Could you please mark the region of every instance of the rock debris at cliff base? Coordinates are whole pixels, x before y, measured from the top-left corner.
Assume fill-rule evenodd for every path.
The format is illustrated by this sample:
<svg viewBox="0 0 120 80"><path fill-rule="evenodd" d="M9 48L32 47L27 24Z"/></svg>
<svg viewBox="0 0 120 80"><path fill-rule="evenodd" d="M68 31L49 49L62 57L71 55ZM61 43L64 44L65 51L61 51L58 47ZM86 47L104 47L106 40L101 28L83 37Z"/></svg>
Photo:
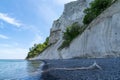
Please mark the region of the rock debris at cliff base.
<svg viewBox="0 0 120 80"><path fill-rule="evenodd" d="M102 58L100 59L77 59L61 60L44 60L48 63L43 67L43 71L44 71L50 68L65 68L63 67L72 68L77 67L88 66L94 63L94 61L102 67L102 71L101 69L97 69L81 70L75 70L71 71L61 70L51 70L47 72L43 72L42 75L43 80L120 80L120 58L108 58L104 59Z"/></svg>

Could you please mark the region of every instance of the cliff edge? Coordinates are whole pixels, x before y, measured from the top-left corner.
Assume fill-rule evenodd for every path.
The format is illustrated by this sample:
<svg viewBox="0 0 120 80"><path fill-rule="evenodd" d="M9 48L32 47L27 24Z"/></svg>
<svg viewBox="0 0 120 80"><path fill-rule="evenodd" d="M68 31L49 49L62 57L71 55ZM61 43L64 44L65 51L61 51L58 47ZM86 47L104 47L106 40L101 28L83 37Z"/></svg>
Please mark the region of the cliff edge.
<svg viewBox="0 0 120 80"><path fill-rule="evenodd" d="M120 55L120 30L119 32L120 26L120 0L118 0L94 20L89 25L84 32L75 39L72 42L69 47L59 50L58 49L62 43L63 41L62 36L63 38L63 32L65 31L66 27L70 25L75 22L77 22L81 25L84 23L82 23L84 15L84 13L83 12L85 8L87 8L92 0L80 0L65 4L65 8L63 13L59 19L55 21L54 22L52 27L50 31L49 44L51 44L51 46L47 48L47 49L38 56L33 59L64 59L80 57L83 58L97 58L114 57L119 57Z"/></svg>

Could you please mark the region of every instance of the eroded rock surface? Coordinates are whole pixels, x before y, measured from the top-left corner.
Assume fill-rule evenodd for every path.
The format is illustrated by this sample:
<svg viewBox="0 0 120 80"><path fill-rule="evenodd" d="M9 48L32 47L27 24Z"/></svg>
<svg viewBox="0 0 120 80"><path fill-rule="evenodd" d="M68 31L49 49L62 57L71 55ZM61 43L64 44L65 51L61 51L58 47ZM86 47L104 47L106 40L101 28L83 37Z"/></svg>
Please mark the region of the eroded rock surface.
<svg viewBox="0 0 120 80"><path fill-rule="evenodd" d="M85 8L89 6L89 2L91 2L91 0L79 0L67 4L66 3L64 11L62 15L58 20L54 21L53 26L51 29L50 41L49 44L53 44L48 48L41 54L37 57L34 59L65 59L78 57L87 58L95 58L112 57L119 57L120 55L120 18L120 0L119 0L107 9L91 23L85 31L75 39L72 42L68 48L65 48L61 50L58 50L59 46L61 45L63 40L62 39L63 34L62 34L65 30L67 26L71 25L72 23L77 22L82 25L83 24L82 22L84 14L83 11Z"/></svg>

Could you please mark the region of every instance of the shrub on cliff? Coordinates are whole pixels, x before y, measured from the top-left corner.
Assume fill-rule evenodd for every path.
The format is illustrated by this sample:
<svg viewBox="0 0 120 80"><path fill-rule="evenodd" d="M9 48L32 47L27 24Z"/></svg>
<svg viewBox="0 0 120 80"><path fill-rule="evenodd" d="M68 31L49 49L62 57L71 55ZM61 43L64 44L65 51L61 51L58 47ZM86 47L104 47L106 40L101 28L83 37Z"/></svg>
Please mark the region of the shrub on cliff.
<svg viewBox="0 0 120 80"><path fill-rule="evenodd" d="M82 26L80 26L77 22L72 24L71 26L67 27L66 31L64 33L63 38L64 40L62 44L59 48L60 49L62 49L69 46L69 45L72 41L72 40L78 36L78 35L82 34L87 27L87 25L99 15L107 8L114 2L117 0L94 0L94 1L90 3L90 7L84 10L85 15L83 21L84 25Z"/></svg>
<svg viewBox="0 0 120 80"><path fill-rule="evenodd" d="M49 37L47 37L45 42L42 44L34 44L34 46L33 47L29 49L28 56L25 58L29 59L27 58L32 58L36 56L37 56L48 47Z"/></svg>
<svg viewBox="0 0 120 80"><path fill-rule="evenodd" d="M83 23L88 25L89 23L99 15L107 8L114 2L112 1L117 1L115 0L94 0L94 1L90 3L90 7L84 10L84 13L87 15L84 16Z"/></svg>
<svg viewBox="0 0 120 80"><path fill-rule="evenodd" d="M71 25L72 26L67 27L66 31L62 34L65 34L63 36L63 40L64 40L62 44L59 48L60 49L64 49L62 48L68 47L72 40L75 38L84 31L86 27L85 26L81 26L77 23L79 22L76 22Z"/></svg>

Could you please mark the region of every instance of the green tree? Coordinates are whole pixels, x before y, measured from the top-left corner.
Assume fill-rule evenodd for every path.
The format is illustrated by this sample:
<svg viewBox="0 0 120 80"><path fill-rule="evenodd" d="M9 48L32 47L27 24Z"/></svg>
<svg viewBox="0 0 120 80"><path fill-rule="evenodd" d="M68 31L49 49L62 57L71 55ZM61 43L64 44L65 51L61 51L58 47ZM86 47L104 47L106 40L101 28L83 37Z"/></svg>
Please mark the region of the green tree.
<svg viewBox="0 0 120 80"><path fill-rule="evenodd" d="M69 45L72 41L74 39L80 34L82 34L82 31L83 33L86 28L86 26L81 26L77 23L79 22L76 22L74 23L70 26L67 27L65 32L62 34L64 34L63 37L64 40L62 44L58 49L62 49L69 46Z"/></svg>
<svg viewBox="0 0 120 80"><path fill-rule="evenodd" d="M28 56L25 58L29 59L27 58L32 58L36 56L37 56L49 46L48 44L49 40L49 38L48 36L43 44L34 44L34 46L33 47L29 49Z"/></svg>
<svg viewBox="0 0 120 80"><path fill-rule="evenodd" d="M84 16L83 23L87 25L90 23L92 22L90 21L92 21L99 15L107 8L113 3L113 0L94 0L94 1L90 3L90 8L85 9L84 12L86 15Z"/></svg>

